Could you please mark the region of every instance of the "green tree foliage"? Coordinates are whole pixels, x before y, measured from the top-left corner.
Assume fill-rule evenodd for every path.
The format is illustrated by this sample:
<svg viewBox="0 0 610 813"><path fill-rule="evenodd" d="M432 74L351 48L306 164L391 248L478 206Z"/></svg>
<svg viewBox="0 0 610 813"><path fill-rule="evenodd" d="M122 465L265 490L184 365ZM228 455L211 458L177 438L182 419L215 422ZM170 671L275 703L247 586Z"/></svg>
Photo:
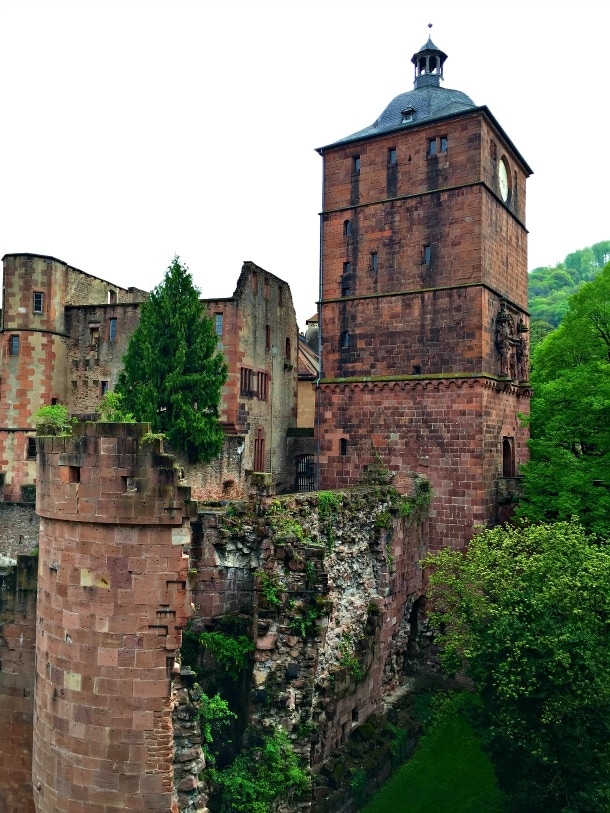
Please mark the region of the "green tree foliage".
<svg viewBox="0 0 610 813"><path fill-rule="evenodd" d="M555 327L559 325L566 313L569 297L577 291L585 282L593 280L600 270L610 259L610 241L603 241L588 248L569 253L563 261L552 267L538 267L529 274L529 304L532 322L547 322Z"/></svg>
<svg viewBox="0 0 610 813"><path fill-rule="evenodd" d="M574 522L520 528L486 530L475 536L466 553L445 549L425 562L432 566L430 597L434 608L433 621L442 626L443 663L452 673L464 669L473 680L480 704L480 730L502 786L510 798L506 809L512 813L605 813L610 802L610 650L607 633L610 626L610 550L607 543L600 544Z"/></svg>
<svg viewBox="0 0 610 813"><path fill-rule="evenodd" d="M544 339L533 356L531 383L533 388L530 419L531 440L530 444L531 460L523 468L525 498L518 510L519 515L533 521L569 519L576 514L588 530L610 539L610 264L591 282L586 284L571 298L566 316L560 327Z"/></svg>
<svg viewBox="0 0 610 813"><path fill-rule="evenodd" d="M152 291L148 300L142 304L140 322L130 340L116 390L123 396L122 407L141 421L150 422L154 431L166 433L171 447L185 451L191 461L208 461L220 453L224 436L218 422L218 407L227 372L226 364L217 349L217 340L212 321L205 312L187 268L175 257L167 270L163 282Z"/></svg>

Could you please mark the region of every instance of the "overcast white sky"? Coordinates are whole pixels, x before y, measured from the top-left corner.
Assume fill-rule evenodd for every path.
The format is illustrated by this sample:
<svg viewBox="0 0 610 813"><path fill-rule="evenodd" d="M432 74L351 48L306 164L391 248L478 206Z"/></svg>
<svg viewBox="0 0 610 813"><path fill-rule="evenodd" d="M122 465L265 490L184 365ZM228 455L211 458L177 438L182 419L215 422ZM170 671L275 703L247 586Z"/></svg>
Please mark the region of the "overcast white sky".
<svg viewBox="0 0 610 813"><path fill-rule="evenodd" d="M528 184L529 267L556 263L571 251L610 238L609 96L607 74L610 3L604 0L345 0L0 0L0 83L2 127L0 158L0 253L29 252L48 254L123 286L154 287L176 252L187 263L204 297L231 296L243 261L249 259L290 283L301 329L317 300L322 158L313 150L372 123L393 97L413 87L412 55L426 40L431 21L433 41L448 54L444 86L458 89L490 108L535 172Z"/></svg>

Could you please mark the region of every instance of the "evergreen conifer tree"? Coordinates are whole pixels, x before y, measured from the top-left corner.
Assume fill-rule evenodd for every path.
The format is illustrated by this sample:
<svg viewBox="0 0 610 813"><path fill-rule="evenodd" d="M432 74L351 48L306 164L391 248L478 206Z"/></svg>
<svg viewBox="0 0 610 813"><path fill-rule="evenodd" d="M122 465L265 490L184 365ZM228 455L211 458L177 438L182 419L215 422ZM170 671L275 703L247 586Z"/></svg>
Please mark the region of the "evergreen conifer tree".
<svg viewBox="0 0 610 813"><path fill-rule="evenodd" d="M171 448L185 451L189 460L207 462L220 453L223 441L223 433L218 421L218 410L222 388L227 376L227 367L217 347L217 339L212 320L206 312L188 269L175 257L166 272L164 279L151 293L149 299L142 304L139 325L132 334L116 389L123 397L122 405L140 421L150 422L154 431L166 433Z"/></svg>

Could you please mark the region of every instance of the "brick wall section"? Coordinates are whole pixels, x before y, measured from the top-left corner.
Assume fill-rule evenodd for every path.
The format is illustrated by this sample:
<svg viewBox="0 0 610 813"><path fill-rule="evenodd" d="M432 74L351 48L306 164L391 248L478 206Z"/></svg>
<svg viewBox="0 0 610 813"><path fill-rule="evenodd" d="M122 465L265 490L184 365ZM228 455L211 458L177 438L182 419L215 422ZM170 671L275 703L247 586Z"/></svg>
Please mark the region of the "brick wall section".
<svg viewBox="0 0 610 813"><path fill-rule="evenodd" d="M525 183L529 170L484 107L436 122L426 122L391 134L324 150L324 209L322 223L321 367L319 454L321 488L335 488L359 482L366 465L379 461L400 478L410 469L427 473L434 489L432 547L464 545L476 523L493 523L496 519L494 478L502 471L502 438L512 438L517 464L528 459L524 436L516 413L527 413L527 382L505 381L496 339L498 314L504 301L515 324L527 325L527 235L525 227ZM501 200L497 166L502 158L508 161L511 191L507 202ZM397 166L388 167L388 150L396 149ZM437 154L428 154L429 139L437 139ZM353 156L360 156L360 174L353 174ZM447 151L439 152L440 138L447 139Z"/></svg>
<svg viewBox="0 0 610 813"><path fill-rule="evenodd" d="M33 785L37 813L109 813L119 808L177 813L172 771L171 675L181 640L181 630L190 612L190 596L187 585L189 521L193 505L170 456L163 454L158 444L142 442L147 424L80 424L75 437L39 439L37 511L41 515L36 688L33 758Z"/></svg>
<svg viewBox="0 0 610 813"><path fill-rule="evenodd" d="M0 733L0 802L3 813L35 813L32 793L31 770L34 694L34 664L36 621L36 587L37 557L20 555L16 566L0 569Z"/></svg>

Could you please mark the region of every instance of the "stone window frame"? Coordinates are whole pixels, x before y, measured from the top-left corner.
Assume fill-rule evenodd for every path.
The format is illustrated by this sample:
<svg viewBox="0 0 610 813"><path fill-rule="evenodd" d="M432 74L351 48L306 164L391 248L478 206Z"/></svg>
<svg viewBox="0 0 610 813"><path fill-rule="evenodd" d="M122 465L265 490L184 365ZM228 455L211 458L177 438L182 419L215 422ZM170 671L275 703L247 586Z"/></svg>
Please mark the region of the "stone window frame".
<svg viewBox="0 0 610 813"><path fill-rule="evenodd" d="M223 334L223 326L224 318L223 320L224 314L221 312L215 312L214 315L214 329L216 336L221 337Z"/></svg>
<svg viewBox="0 0 610 813"><path fill-rule="evenodd" d="M13 334L9 336L9 355L15 356L19 355L20 351L20 336L17 334Z"/></svg>
<svg viewBox="0 0 610 813"><path fill-rule="evenodd" d="M26 459L31 460L36 458L36 436L27 436L26 441L27 439L26 450Z"/></svg>
<svg viewBox="0 0 610 813"><path fill-rule="evenodd" d="M114 342L117 340L118 322L116 317L109 317L108 334L108 338L109 342Z"/></svg>
<svg viewBox="0 0 610 813"><path fill-rule="evenodd" d="M44 292L38 291L33 291L33 313L39 315L44 313Z"/></svg>
<svg viewBox="0 0 610 813"><path fill-rule="evenodd" d="M389 147L388 150L388 163L387 161L389 167L393 167L397 166L398 161L397 160L397 147Z"/></svg>

